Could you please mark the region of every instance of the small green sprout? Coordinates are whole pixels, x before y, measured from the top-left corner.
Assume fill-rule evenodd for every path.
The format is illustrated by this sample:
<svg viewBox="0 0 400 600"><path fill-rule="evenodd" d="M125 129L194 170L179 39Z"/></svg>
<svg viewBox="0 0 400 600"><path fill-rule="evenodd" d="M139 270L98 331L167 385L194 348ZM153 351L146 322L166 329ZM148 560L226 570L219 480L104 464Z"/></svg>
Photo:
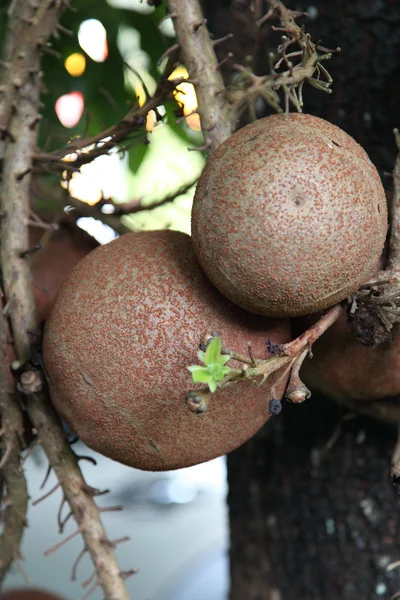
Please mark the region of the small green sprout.
<svg viewBox="0 0 400 600"><path fill-rule="evenodd" d="M206 383L211 393L215 392L217 388L218 382L222 381L231 370L229 367L225 366L230 359L230 355L221 355L221 341L219 337L215 337L208 345L205 351L200 350L198 353L198 359L206 366L195 365L187 367L192 375L192 379L194 383Z"/></svg>

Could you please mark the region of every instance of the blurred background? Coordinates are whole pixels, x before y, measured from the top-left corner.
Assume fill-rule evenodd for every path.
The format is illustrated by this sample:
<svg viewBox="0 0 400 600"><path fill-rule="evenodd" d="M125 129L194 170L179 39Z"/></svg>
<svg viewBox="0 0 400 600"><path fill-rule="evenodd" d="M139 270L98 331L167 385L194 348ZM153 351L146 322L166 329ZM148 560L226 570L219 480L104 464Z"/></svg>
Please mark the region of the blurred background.
<svg viewBox="0 0 400 600"><path fill-rule="evenodd" d="M226 470L225 459L221 458L193 467L172 472L154 473L139 471L114 462L90 450L79 442L73 446L76 453L96 458L97 467L84 460L80 462L87 484L102 490L107 488L111 492L97 499L99 506L124 506L123 510L103 513L102 516L110 541L128 536L132 539L120 544L116 552L122 569L138 568L138 573L127 580L127 586L132 598L146 600L225 600L228 592L228 578L226 488ZM81 537L77 536L56 551L45 557L44 552L75 531L76 525L71 519L61 536L58 531L57 514L61 500L60 489L33 507L33 503L54 487L56 479L52 473L44 488L40 490L47 468L47 460L39 448L26 462L25 469L31 500L27 515L28 523L21 550L22 558L11 570L4 582L4 590L23 587L35 587L59 594L64 600L80 600L91 586L81 587L93 572L92 564L87 555L81 560L76 570L77 580L71 581L72 568L83 546ZM99 588L89 597L97 600L104 598ZM68 512L64 505L63 517Z"/></svg>

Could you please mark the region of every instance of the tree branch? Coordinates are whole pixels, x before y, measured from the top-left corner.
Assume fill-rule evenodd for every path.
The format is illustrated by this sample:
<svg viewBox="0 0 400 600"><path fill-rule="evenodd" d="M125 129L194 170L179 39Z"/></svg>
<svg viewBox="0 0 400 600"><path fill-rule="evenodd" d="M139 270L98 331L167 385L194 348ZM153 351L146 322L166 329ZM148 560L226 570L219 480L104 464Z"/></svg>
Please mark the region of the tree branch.
<svg viewBox="0 0 400 600"><path fill-rule="evenodd" d="M26 2L11 2L12 12L9 16L10 20L10 26L4 50L6 62L3 66L3 72L0 82L0 131L7 133L9 123L13 110L15 90L22 87L25 83L39 76L40 66L38 59L38 49L44 45L56 29L57 22L67 4L64 0L41 0L40 3L27 0Z"/></svg>
<svg viewBox="0 0 400 600"><path fill-rule="evenodd" d="M49 153L41 152L35 153L34 162L36 167L46 166L49 171L65 170L69 168L77 171L81 166L90 162L99 156L104 155L124 141L134 130L145 125L147 114L165 101L165 100L178 84L185 80L180 78L171 80L169 78L177 62L177 52L173 52L169 58L167 64L154 93L141 107L135 106L127 113L123 119L114 125L90 137L75 139L61 149ZM64 160L66 156L73 156L68 162Z"/></svg>
<svg viewBox="0 0 400 600"><path fill-rule="evenodd" d="M20 462L21 441L24 430L21 411L14 393L12 377L9 367L9 356L7 339L9 335L9 330L6 319L0 310L0 402L1 434L1 445L2 455L0 467L6 488L3 517L4 527L0 540L0 582L2 581L13 561L17 557L26 521L25 518L28 500L27 484Z"/></svg>
<svg viewBox="0 0 400 600"><path fill-rule="evenodd" d="M61 485L66 499L70 506L71 510L96 569L98 578L107 600L129 600L130 597L125 585L124 576L116 560L113 547L108 538L99 515L99 509L95 503L93 490L87 485L78 466L76 457L71 450L60 429L59 418L43 393L38 393L29 397L29 415L37 430L39 438L54 471Z"/></svg>
<svg viewBox="0 0 400 600"><path fill-rule="evenodd" d="M221 74L218 69L218 62L198 0L188 0L184 4L179 0L167 0L167 4L170 14L173 15L177 39L181 50L182 56L196 90L203 134L208 149L212 151L220 144L229 137L235 127L230 114L229 106L225 98L225 90Z"/></svg>
<svg viewBox="0 0 400 600"><path fill-rule="evenodd" d="M5 102L1 107L0 122L7 123L8 134L5 144L1 201L2 218L1 225L1 263L5 294L8 305L17 357L22 364L27 363L31 353L32 334L36 331L37 320L32 287L32 280L28 262L20 254L29 247L27 224L29 220L31 176L36 138L34 123L37 123L40 79L38 75L40 68L39 48L37 42L45 43L56 24L55 9L61 10L62 2L50 0L20 0L15 3L15 13L27 26L22 28L14 44L13 79L20 80L17 86L6 79ZM96 568L98 584L102 586L107 599L129 600L124 573L120 570L100 519L99 511L93 499L94 493L84 481L75 457L65 438L54 410L50 405L47 395L40 390L43 386L38 371L26 371L21 375L20 390L28 396L27 412L37 431L49 460L57 475ZM14 108L11 115L7 112L7 102ZM25 55L29 50L29 58Z"/></svg>

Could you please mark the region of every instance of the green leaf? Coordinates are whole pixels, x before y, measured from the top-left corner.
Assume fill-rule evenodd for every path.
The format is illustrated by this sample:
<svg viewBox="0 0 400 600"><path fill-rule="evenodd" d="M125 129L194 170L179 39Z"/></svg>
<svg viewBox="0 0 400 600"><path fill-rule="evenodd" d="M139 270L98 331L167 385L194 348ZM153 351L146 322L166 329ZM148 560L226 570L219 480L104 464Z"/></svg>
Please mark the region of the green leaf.
<svg viewBox="0 0 400 600"><path fill-rule="evenodd" d="M222 379L232 370L228 367L221 367L220 374L221 372L222 376L221 379Z"/></svg>
<svg viewBox="0 0 400 600"><path fill-rule="evenodd" d="M140 167L145 157L150 144L149 143L145 135L144 135L142 139L138 140L129 150L129 166L131 171L136 174Z"/></svg>
<svg viewBox="0 0 400 600"><path fill-rule="evenodd" d="M227 355L220 355L220 357L218 359L218 364L223 365L225 365L230 359L231 358L229 354Z"/></svg>
<svg viewBox="0 0 400 600"><path fill-rule="evenodd" d="M193 372L201 370L207 370L207 368L199 365L193 365L186 368L191 372Z"/></svg>
<svg viewBox="0 0 400 600"><path fill-rule="evenodd" d="M208 372L206 368L201 368L201 370L192 371L192 379L194 383L205 383L209 384L212 379L212 375Z"/></svg>
<svg viewBox="0 0 400 600"><path fill-rule="evenodd" d="M207 366L214 363L218 363L218 360L221 354L221 341L219 337L215 337L208 345L205 354L205 359L204 361Z"/></svg>
<svg viewBox="0 0 400 600"><path fill-rule="evenodd" d="M199 350L197 355L200 362L205 363L205 352L201 350Z"/></svg>
<svg viewBox="0 0 400 600"><path fill-rule="evenodd" d="M208 384L209 389L211 393L214 393L216 391L217 387L217 383L216 381L212 379Z"/></svg>

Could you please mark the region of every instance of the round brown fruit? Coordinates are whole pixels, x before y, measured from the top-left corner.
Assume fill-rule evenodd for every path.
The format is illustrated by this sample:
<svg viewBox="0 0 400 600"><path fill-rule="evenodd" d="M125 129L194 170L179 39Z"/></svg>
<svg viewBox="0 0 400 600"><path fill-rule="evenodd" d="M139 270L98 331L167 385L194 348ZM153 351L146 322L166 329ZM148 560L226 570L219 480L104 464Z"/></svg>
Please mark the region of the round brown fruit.
<svg viewBox="0 0 400 600"><path fill-rule="evenodd" d="M17 589L8 591L0 596L0 600L62 600L60 597L48 592L42 590L27 588Z"/></svg>
<svg viewBox="0 0 400 600"><path fill-rule="evenodd" d="M378 173L363 149L344 131L328 122L310 115L291 113L287 115L273 115L250 124L234 134L211 155L197 185L192 214L192 235L194 248L202 268L218 289L233 302L254 313L270 316L300 316L323 310L342 300L359 288L373 272L383 247L387 229L387 212L384 192Z"/></svg>
<svg viewBox="0 0 400 600"><path fill-rule="evenodd" d="M304 361L301 371L301 378L309 388L359 411L384 420L400 422L400 324L393 325L392 340L373 347L362 345L355 337L349 326L346 315L344 315L313 344L313 358ZM307 323L302 322L302 328L306 327Z"/></svg>
<svg viewBox="0 0 400 600"><path fill-rule="evenodd" d="M34 284L33 288L39 322L45 320L50 312L54 303L57 292L66 279L69 273L78 262L92 250L98 246L98 242L84 231L72 220L66 217L58 223L58 228L49 234L48 230L40 239L31 244L42 243L42 249L32 255L31 262L32 275Z"/></svg>
<svg viewBox="0 0 400 600"><path fill-rule="evenodd" d="M279 344L289 340L288 321L258 318L229 303L208 281L197 263L189 236L177 232L163 231L127 234L95 250L79 263L61 289L46 327L44 339L44 355L53 403L60 414L81 439L90 447L119 462L145 470L169 470L193 465L227 453L249 439L269 418L270 385L258 386L249 381L231 385L214 393L208 411L202 415L195 414L183 403L187 392L194 387L187 367L197 363L197 353L201 336L206 331L217 330L225 347L247 354L250 341L255 357L266 357L266 342L270 339ZM282 397L287 378L282 377L277 389L277 398Z"/></svg>

